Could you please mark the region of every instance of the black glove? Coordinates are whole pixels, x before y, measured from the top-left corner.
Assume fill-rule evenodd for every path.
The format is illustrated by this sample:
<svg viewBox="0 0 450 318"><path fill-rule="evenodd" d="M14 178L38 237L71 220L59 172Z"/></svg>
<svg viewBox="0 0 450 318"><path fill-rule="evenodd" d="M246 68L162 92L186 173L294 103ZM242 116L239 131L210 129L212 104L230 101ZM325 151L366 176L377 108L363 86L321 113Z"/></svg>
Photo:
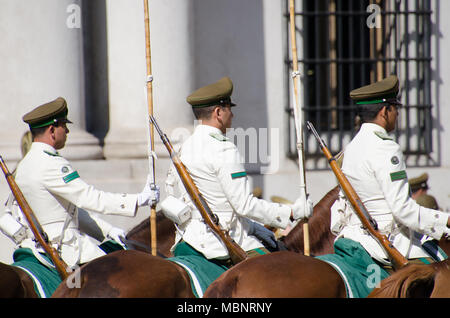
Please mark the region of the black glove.
<svg viewBox="0 0 450 318"><path fill-rule="evenodd" d="M277 242L274 233L268 229L261 225L255 222L251 221L250 222L250 228L248 232L248 234L254 236L260 240L263 244L265 246L270 250L276 249L277 247Z"/></svg>

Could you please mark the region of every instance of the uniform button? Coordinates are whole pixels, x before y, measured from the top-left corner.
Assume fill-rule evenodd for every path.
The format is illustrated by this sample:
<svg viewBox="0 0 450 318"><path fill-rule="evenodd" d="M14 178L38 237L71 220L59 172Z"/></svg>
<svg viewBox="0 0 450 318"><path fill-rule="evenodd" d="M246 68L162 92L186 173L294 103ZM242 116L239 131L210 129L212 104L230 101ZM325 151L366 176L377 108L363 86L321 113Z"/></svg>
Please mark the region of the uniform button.
<svg viewBox="0 0 450 318"><path fill-rule="evenodd" d="M279 216L275 219L279 222L281 222L281 218Z"/></svg>
<svg viewBox="0 0 450 318"><path fill-rule="evenodd" d="M122 203L120 207L123 209L125 209L125 205L123 204Z"/></svg>
<svg viewBox="0 0 450 318"><path fill-rule="evenodd" d="M435 233L435 230L433 226L431 229L432 234L433 233Z"/></svg>
<svg viewBox="0 0 450 318"><path fill-rule="evenodd" d="M438 219L439 218L439 214L435 214L435 218Z"/></svg>
<svg viewBox="0 0 450 318"><path fill-rule="evenodd" d="M124 193L123 192L122 197L126 197L127 195L128 194Z"/></svg>

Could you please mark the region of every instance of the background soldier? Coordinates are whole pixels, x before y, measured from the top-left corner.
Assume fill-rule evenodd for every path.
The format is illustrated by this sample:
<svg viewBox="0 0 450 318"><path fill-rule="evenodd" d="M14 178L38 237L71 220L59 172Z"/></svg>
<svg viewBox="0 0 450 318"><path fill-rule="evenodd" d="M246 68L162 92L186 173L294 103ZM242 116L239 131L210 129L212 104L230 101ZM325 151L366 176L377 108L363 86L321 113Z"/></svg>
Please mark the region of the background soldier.
<svg viewBox="0 0 450 318"><path fill-rule="evenodd" d="M409 179L408 183L409 183L411 190L411 195L413 199L418 199L416 198L424 194L427 194L427 190L429 189L427 182L429 177L427 173L424 173L419 176L414 178Z"/></svg>
<svg viewBox="0 0 450 318"><path fill-rule="evenodd" d="M429 188L427 182L429 177L427 173L423 173L423 174L417 177L409 179L409 183L411 190L411 195L414 200L420 205L431 209L440 210L436 200L432 195L428 194L428 190Z"/></svg>

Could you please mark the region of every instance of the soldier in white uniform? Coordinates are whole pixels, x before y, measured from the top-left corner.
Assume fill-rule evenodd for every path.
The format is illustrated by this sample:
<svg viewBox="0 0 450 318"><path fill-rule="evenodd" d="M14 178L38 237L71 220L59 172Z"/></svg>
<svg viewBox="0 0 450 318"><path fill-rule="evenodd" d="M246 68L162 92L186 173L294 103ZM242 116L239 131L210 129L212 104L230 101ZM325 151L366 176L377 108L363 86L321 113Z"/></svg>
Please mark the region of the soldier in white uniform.
<svg viewBox="0 0 450 318"><path fill-rule="evenodd" d="M424 242L434 239L438 240L449 234L449 226L450 222L448 213L419 206L411 197L403 154L400 147L388 134L395 129L398 113L398 109L401 105L397 99L398 89L398 78L393 75L381 81L353 90L349 96L357 103L362 125L358 133L344 150L342 170L354 188L372 217L377 223L380 232L388 237L393 244L406 258L411 259L430 257L423 247ZM341 191L340 198L332 207L332 231L337 235L337 239L343 237L359 242L372 257L383 264L389 265L388 257L385 252L370 234L362 228L361 223Z"/></svg>
<svg viewBox="0 0 450 318"><path fill-rule="evenodd" d="M143 191L138 194L117 194L100 191L85 183L77 172L67 160L58 154L57 150L64 147L69 130L65 124L71 123L67 118L68 108L65 100L60 97L53 101L40 106L25 115L23 119L29 126L34 139L30 149L18 166L16 170L15 180L47 235L51 244L59 251L62 258L69 266L85 263L105 253L91 237L79 231L79 225L99 227L104 237L109 238L121 243L120 237L125 236L124 230L115 227L100 218L90 215L86 211L90 211L105 214L110 214L134 217L139 206L150 205L159 200L159 188L150 186L148 178ZM32 239L32 233L20 243L20 247L43 251ZM25 225L27 223L16 210L14 216ZM15 206L11 196L9 207ZM87 210L78 214L78 208L82 209Z"/></svg>
<svg viewBox="0 0 450 318"><path fill-rule="evenodd" d="M194 133L185 141L180 150L180 157L187 170L212 211L219 217L221 227L228 230L232 239L246 251L264 247L254 235L264 234L265 228L257 224L263 224L278 228L285 228L290 221L311 216L312 210L312 202L300 197L292 206L273 203L254 197L251 191L247 174L244 168L243 162L236 146L225 135L226 129L231 127L233 114L230 108L234 105L230 98L233 88L233 84L227 76L215 83L201 88L189 95L186 101L192 106L195 117L202 122L195 129ZM174 248L182 240L209 259L227 259L229 256L226 248L205 223L184 189L182 183L178 180L180 195L183 201L191 207L192 217L183 224L179 224ZM166 187L169 193L173 193L178 176L173 166L169 171Z"/></svg>

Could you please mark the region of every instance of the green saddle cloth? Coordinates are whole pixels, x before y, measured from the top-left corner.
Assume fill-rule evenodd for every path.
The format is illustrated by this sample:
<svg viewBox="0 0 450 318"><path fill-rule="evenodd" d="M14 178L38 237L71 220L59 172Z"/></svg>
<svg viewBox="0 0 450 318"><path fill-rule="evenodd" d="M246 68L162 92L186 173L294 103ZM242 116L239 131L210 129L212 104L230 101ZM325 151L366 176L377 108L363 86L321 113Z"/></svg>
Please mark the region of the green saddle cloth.
<svg viewBox="0 0 450 318"><path fill-rule="evenodd" d="M33 254L32 250L28 248L20 248L14 251L13 258L14 262L12 266L18 267L25 271L32 278L35 290L39 297L44 298L50 297L59 285L61 283L61 279L58 272L55 268L50 268L41 264L37 258ZM40 255L47 260L51 265L52 263L51 259L44 254Z"/></svg>
<svg viewBox="0 0 450 318"><path fill-rule="evenodd" d="M174 257L168 258L167 260L174 262L180 265L188 272L193 292L197 298L201 298L208 287L208 286L224 272L228 269L227 267L211 260L206 259L203 255L184 242L180 242L175 248L174 253Z"/></svg>
<svg viewBox="0 0 450 318"><path fill-rule="evenodd" d="M42 264L33 254L32 250L28 248L20 248L14 251L13 258L14 263L11 265L20 268L23 270L32 278L35 290L39 297L44 298L50 297L62 281L57 270L54 268L50 268ZM123 249L121 245L111 240L110 240L103 243L99 246L106 254ZM44 253L39 254L51 264L53 264L50 258Z"/></svg>
<svg viewBox="0 0 450 318"><path fill-rule="evenodd" d="M352 298L360 298L367 297L380 281L389 276L388 272L381 267L373 260L360 243L346 238L339 238L334 245L335 254L330 254L318 256L316 258L328 263L336 269L343 279L346 285L347 297Z"/></svg>

